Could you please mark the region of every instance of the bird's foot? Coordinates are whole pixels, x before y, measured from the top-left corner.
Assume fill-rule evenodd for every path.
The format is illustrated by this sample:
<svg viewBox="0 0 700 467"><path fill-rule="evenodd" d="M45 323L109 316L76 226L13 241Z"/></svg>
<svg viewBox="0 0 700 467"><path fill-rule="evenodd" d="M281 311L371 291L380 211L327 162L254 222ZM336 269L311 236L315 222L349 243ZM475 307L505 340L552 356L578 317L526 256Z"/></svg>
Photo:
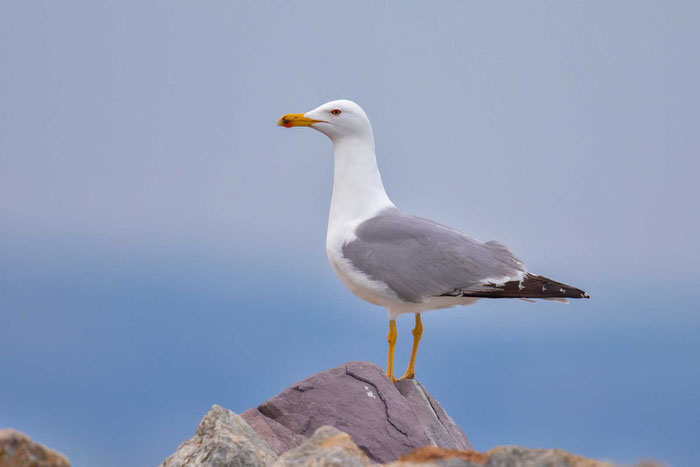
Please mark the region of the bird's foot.
<svg viewBox="0 0 700 467"><path fill-rule="evenodd" d="M415 373L413 372L408 372L405 374L400 378L397 380L404 380L408 379L410 380L414 379L415 375Z"/></svg>

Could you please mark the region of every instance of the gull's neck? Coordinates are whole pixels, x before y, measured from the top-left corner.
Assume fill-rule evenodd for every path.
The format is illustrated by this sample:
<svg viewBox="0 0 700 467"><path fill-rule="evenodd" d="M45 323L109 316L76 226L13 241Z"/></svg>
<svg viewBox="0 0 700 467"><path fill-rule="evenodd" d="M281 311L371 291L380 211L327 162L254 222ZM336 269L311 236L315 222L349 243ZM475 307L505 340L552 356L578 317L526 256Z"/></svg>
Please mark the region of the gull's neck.
<svg viewBox="0 0 700 467"><path fill-rule="evenodd" d="M340 228L350 225L355 225L373 216L385 208L394 206L385 191L377 164L373 136L371 134L360 137L345 137L333 140L335 161L334 168L334 181L329 220L329 231L333 228Z"/></svg>

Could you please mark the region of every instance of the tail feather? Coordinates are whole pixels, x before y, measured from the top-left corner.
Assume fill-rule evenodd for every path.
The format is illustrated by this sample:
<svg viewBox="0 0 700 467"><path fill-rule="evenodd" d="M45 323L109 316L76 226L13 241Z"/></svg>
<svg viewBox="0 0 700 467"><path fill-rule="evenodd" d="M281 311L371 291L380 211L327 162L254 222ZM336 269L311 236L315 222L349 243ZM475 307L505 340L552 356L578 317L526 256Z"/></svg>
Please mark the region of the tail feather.
<svg viewBox="0 0 700 467"><path fill-rule="evenodd" d="M484 285L478 290L474 290L462 289L460 295L466 297L495 298L538 298L542 299L591 298L588 294L582 290L553 280L546 277L528 273L522 280L516 280L498 284L489 283Z"/></svg>

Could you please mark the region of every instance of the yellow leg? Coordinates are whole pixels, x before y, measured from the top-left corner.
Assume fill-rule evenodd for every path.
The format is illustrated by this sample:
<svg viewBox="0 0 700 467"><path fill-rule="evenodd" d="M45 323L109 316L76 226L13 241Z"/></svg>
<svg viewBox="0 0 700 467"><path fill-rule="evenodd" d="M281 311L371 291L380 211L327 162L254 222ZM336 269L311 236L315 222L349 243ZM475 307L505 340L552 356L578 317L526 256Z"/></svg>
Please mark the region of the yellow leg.
<svg viewBox="0 0 700 467"><path fill-rule="evenodd" d="M413 336L413 341L411 353L408 366L404 375L399 379L413 379L415 375L415 363L417 352L423 329L421 318L419 313L415 313L415 326L412 332Z"/></svg>
<svg viewBox="0 0 700 467"><path fill-rule="evenodd" d="M392 382L396 381L393 370L394 368L394 354L397 337L396 323L394 319L390 319L390 326L389 333L387 336L387 340L389 345L388 354L388 358L386 374Z"/></svg>

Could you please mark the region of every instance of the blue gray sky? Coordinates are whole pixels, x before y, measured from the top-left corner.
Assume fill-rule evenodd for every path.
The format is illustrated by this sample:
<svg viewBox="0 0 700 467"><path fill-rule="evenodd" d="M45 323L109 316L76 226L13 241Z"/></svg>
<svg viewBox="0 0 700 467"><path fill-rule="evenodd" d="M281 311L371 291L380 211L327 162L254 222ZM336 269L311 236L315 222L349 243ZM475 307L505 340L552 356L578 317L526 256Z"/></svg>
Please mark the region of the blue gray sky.
<svg viewBox="0 0 700 467"><path fill-rule="evenodd" d="M485 5L463 2L259 2L11 1L0 4L0 363L0 426L12 426L67 454L77 466L156 465L190 434L213 402L241 412L312 373L351 360L385 361L386 313L352 296L336 279L325 257L325 232L332 182L331 143L311 130L286 131L273 125L282 113L306 111L332 99L349 98L361 104L372 120L383 178L391 199L402 209L452 225L482 240L496 239L508 245L532 270L588 290L593 299L568 305L487 300L472 307L427 314L416 374L482 451L499 444L559 447L587 456L627 462L650 457L690 466L700 455L695 433L700 423L700 319L695 294L700 259L698 194L700 35L696 24L700 9L695 2L509 2ZM399 321L399 368L406 363L410 344L410 318Z"/></svg>

